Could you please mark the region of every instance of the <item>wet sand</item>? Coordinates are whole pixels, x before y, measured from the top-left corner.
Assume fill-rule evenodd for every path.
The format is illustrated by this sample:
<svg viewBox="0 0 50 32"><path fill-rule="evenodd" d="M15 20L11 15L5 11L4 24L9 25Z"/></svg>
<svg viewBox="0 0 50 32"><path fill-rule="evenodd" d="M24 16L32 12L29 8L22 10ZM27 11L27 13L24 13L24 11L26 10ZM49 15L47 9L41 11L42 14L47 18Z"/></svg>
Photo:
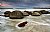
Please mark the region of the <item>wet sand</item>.
<svg viewBox="0 0 50 32"><path fill-rule="evenodd" d="M28 16L22 19L10 19L7 17L0 16L0 24L1 22L0 27L0 32L50 32L50 15L43 15L39 16ZM17 27L15 26L19 24L18 23L24 22L22 21L27 21L29 23L24 27Z"/></svg>

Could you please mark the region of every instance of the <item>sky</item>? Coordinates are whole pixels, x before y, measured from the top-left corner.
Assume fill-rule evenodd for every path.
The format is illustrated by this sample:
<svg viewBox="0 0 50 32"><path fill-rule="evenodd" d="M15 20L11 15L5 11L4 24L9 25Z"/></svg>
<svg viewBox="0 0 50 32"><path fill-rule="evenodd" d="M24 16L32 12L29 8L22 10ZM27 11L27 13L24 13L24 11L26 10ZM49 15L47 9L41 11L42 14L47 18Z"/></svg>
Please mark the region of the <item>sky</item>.
<svg viewBox="0 0 50 32"><path fill-rule="evenodd" d="M50 8L50 0L0 0L0 7L3 8L29 8L40 7L45 7Z"/></svg>

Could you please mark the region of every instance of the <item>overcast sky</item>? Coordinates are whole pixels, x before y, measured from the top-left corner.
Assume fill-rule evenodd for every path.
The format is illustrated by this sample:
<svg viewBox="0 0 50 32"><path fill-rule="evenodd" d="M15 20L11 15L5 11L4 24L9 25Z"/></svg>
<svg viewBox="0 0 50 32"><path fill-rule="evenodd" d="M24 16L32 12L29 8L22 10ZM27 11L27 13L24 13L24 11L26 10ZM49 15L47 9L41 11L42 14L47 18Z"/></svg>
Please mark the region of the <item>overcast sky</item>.
<svg viewBox="0 0 50 32"><path fill-rule="evenodd" d="M2 7L6 7L10 8L8 7L17 8L28 8L39 7L47 7L48 8L49 7L50 9L50 0L0 0L0 6Z"/></svg>

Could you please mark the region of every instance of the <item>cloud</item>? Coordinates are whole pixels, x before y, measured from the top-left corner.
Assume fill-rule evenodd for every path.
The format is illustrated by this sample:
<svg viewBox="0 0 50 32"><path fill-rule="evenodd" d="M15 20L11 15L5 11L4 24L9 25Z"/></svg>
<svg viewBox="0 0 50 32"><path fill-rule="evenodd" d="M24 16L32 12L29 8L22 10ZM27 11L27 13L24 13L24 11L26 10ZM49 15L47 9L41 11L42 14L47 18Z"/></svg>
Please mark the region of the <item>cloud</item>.
<svg viewBox="0 0 50 32"><path fill-rule="evenodd" d="M11 8L9 7L16 8L28 8L39 7L50 7L49 0L45 1L47 0L43 1L45 0L6 0L8 1L3 0L2 3L2 7L6 7Z"/></svg>
<svg viewBox="0 0 50 32"><path fill-rule="evenodd" d="M36 4L38 5L33 7L41 7L46 8L50 8L50 4L44 3L38 3L40 4Z"/></svg>
<svg viewBox="0 0 50 32"><path fill-rule="evenodd" d="M19 3L15 4L17 3L7 2L3 1L1 5L3 8L27 8L31 6L28 5L23 3Z"/></svg>
<svg viewBox="0 0 50 32"><path fill-rule="evenodd" d="M0 3L0 6L9 6L11 5L7 4L2 3L1 5Z"/></svg>
<svg viewBox="0 0 50 32"><path fill-rule="evenodd" d="M1 1L12 2L18 3L16 2L20 3L18 2L29 3L37 3L46 2L44 3L49 2L50 2L50 0L3 0Z"/></svg>

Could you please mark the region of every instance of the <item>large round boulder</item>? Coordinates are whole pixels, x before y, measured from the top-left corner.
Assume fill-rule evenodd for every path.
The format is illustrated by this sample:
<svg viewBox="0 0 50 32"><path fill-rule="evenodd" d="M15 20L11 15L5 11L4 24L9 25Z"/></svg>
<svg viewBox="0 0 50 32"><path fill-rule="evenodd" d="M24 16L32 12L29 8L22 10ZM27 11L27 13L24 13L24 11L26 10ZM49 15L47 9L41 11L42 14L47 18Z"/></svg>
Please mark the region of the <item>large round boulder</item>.
<svg viewBox="0 0 50 32"><path fill-rule="evenodd" d="M20 19L24 17L22 12L20 11L14 11L10 13L10 17L8 18L15 19Z"/></svg>

